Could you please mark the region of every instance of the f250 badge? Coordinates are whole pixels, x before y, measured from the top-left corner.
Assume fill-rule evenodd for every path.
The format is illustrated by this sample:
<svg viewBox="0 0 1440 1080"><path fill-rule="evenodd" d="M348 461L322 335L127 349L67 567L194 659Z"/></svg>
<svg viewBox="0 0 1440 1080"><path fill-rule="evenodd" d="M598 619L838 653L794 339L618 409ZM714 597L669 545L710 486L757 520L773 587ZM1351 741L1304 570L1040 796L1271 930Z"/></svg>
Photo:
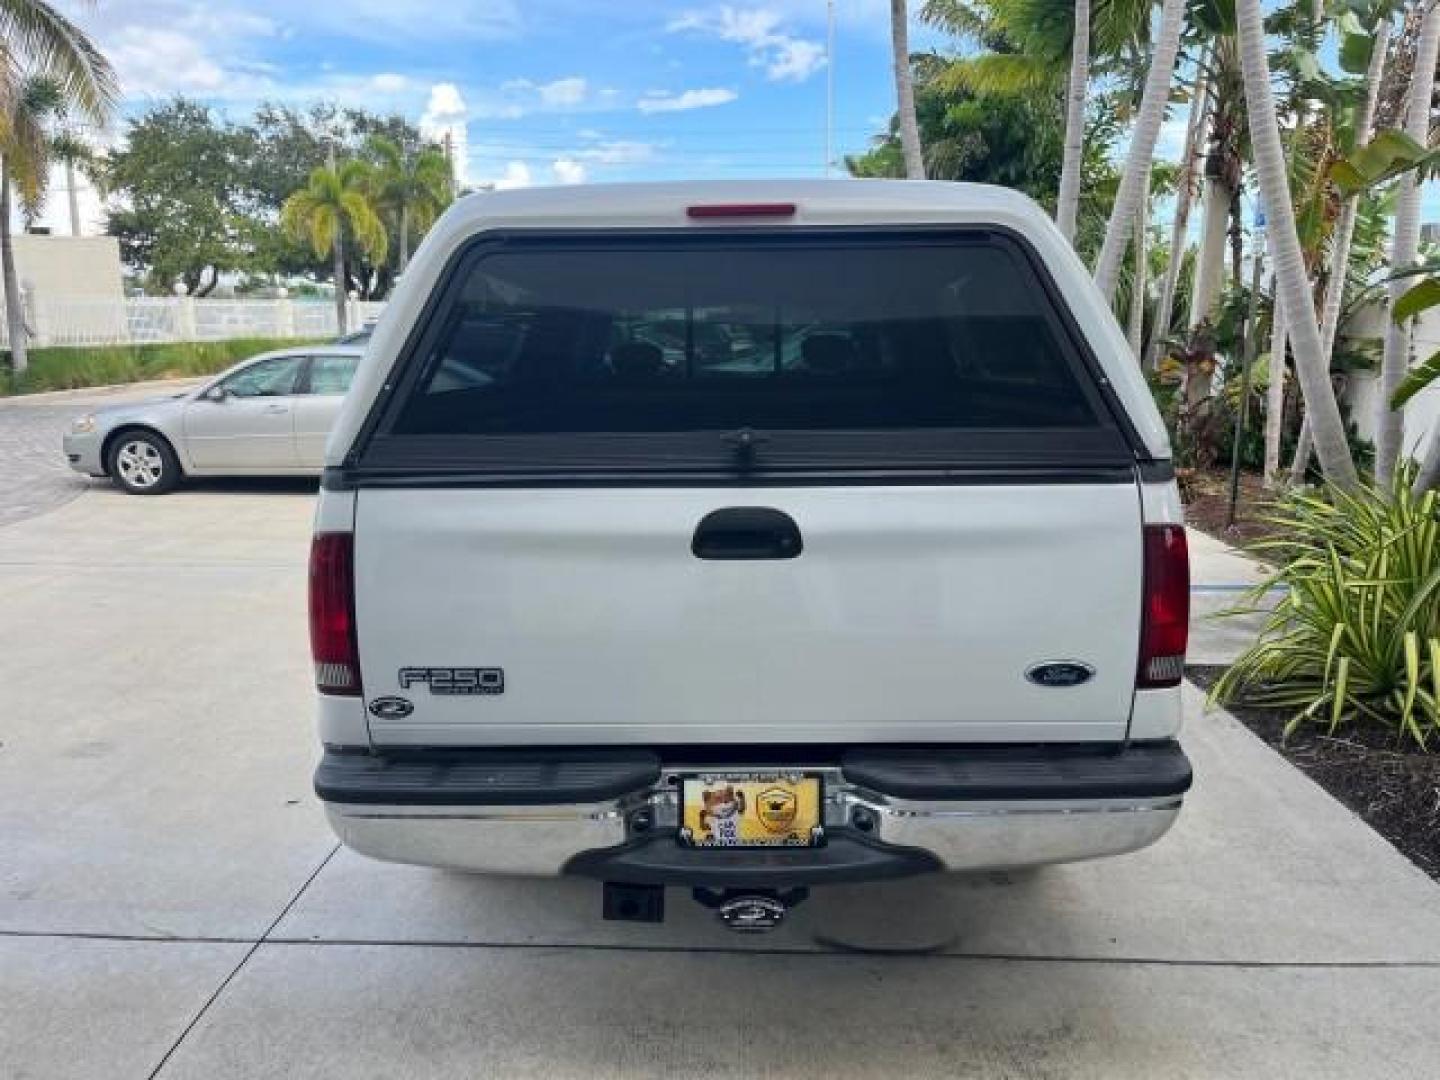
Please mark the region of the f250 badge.
<svg viewBox="0 0 1440 1080"><path fill-rule="evenodd" d="M424 683L432 695L449 696L498 695L503 693L505 685L503 669L495 667L404 667L398 671L398 681L401 689L408 689L414 685Z"/></svg>

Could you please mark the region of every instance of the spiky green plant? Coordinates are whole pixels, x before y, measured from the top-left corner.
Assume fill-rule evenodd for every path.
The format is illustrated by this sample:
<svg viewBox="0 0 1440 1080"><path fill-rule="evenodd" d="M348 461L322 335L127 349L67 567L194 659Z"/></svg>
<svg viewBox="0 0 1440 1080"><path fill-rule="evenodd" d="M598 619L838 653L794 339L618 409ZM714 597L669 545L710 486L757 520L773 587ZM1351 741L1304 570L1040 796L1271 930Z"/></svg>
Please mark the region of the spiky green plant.
<svg viewBox="0 0 1440 1080"><path fill-rule="evenodd" d="M1278 537L1253 547L1281 568L1255 587L1233 613L1256 611L1268 591L1280 589L1286 594L1270 615L1256 643L1232 665L1211 691L1213 701L1239 701L1294 711L1285 731L1287 735L1304 724L1319 724L1331 733L1350 723L1380 724L1393 729L1397 740L1427 748L1440 726L1440 510L1436 492L1412 493L1410 470L1400 470L1389 490L1366 486L1345 490L1331 485L1318 494L1297 492L1284 497L1268 520L1281 531Z"/></svg>

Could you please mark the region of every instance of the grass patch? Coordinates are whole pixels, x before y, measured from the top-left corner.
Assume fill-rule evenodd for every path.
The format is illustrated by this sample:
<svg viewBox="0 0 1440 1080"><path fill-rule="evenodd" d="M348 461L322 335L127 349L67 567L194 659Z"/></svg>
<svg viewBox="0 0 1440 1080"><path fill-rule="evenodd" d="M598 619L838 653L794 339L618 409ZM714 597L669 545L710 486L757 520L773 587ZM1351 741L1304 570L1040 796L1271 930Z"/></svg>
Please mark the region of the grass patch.
<svg viewBox="0 0 1440 1080"><path fill-rule="evenodd" d="M309 343L315 339L241 338L218 341L84 347L55 347L30 349L28 370L18 378L8 370L8 354L4 354L7 367L0 371L0 396L118 384L150 380L212 374L259 352Z"/></svg>

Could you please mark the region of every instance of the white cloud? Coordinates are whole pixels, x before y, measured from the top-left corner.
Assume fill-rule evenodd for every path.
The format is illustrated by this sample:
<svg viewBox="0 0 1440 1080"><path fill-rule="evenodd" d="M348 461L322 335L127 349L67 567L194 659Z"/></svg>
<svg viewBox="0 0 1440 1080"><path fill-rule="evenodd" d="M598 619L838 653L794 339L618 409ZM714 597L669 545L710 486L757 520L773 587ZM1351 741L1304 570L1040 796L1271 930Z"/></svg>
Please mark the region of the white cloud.
<svg viewBox="0 0 1440 1080"><path fill-rule="evenodd" d="M587 81L580 77L567 77L536 87L542 104L553 107L568 107L581 104L587 96Z"/></svg>
<svg viewBox="0 0 1440 1080"><path fill-rule="evenodd" d="M552 171L557 182L561 184L580 184L585 182L587 173L585 165L580 162L568 157L562 157L552 162Z"/></svg>
<svg viewBox="0 0 1440 1080"><path fill-rule="evenodd" d="M456 183L463 186L468 182L466 163L468 159L467 119L469 110L459 89L455 84L446 82L431 85L427 106L420 120L420 130L428 137L448 146L454 167Z"/></svg>
<svg viewBox="0 0 1440 1080"><path fill-rule="evenodd" d="M776 48L766 66L768 78L778 81L803 81L825 66L825 47L818 42L801 39L788 39Z"/></svg>
<svg viewBox="0 0 1440 1080"><path fill-rule="evenodd" d="M487 106L493 113L514 118L522 115L537 103L540 108L559 111L583 105L589 96L589 85L585 78L578 76L568 76L545 83L538 83L528 78L509 79L500 85L500 92L521 100Z"/></svg>
<svg viewBox="0 0 1440 1080"><path fill-rule="evenodd" d="M371 88L382 93L397 93L406 89L410 82L403 74L385 72L371 76L370 83Z"/></svg>
<svg viewBox="0 0 1440 1080"><path fill-rule="evenodd" d="M206 96L230 89L233 83L224 69L196 37L174 30L131 25L124 28L107 44L107 54L120 79L123 93L128 97L161 97L179 93Z"/></svg>
<svg viewBox="0 0 1440 1080"><path fill-rule="evenodd" d="M824 67L826 60L824 47L819 41L795 36L782 30L783 15L770 8L739 9L727 4L713 9L687 12L667 25L669 32L699 33L744 46L748 51L750 65L764 69L767 77L774 81L803 81Z"/></svg>
<svg viewBox="0 0 1440 1080"><path fill-rule="evenodd" d="M524 19L515 0L486 0L482 3L429 4L422 7L388 0L347 0L343 8L335 4L284 5L283 10L288 20L301 26L305 37L315 40L343 38L369 41L392 47L398 42L437 42L494 41L514 38L522 32ZM273 0L259 6L282 7Z"/></svg>
<svg viewBox="0 0 1440 1080"><path fill-rule="evenodd" d="M529 167L524 161L513 160L507 163L504 173L500 177L488 182L498 190L505 190L529 187L534 181Z"/></svg>
<svg viewBox="0 0 1440 1080"><path fill-rule="evenodd" d="M570 156L580 160L600 165L630 165L651 161L655 156L655 146L648 142L629 140L601 141L574 151Z"/></svg>
<svg viewBox="0 0 1440 1080"><path fill-rule="evenodd" d="M736 100L738 96L732 89L715 87L686 90L679 94L670 94L660 91L649 91L636 102L637 109L643 113L675 112L722 105Z"/></svg>
<svg viewBox="0 0 1440 1080"><path fill-rule="evenodd" d="M467 114L466 105L459 89L454 83L445 82L431 85L427 107L421 121L424 124L438 127L463 122Z"/></svg>

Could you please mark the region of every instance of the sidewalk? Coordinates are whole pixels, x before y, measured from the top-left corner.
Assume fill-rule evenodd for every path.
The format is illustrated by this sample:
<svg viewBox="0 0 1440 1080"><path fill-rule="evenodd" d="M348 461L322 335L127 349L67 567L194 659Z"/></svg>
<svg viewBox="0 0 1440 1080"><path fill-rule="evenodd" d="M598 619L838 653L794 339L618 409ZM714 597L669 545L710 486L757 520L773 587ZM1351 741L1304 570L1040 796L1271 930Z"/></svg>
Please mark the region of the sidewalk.
<svg viewBox="0 0 1440 1080"><path fill-rule="evenodd" d="M1217 614L1236 605L1247 590L1266 576L1267 568L1236 549L1194 528L1187 528L1191 566L1191 627L1187 661L1192 664L1226 664L1235 659L1254 639L1264 622L1265 614L1217 618Z"/></svg>

